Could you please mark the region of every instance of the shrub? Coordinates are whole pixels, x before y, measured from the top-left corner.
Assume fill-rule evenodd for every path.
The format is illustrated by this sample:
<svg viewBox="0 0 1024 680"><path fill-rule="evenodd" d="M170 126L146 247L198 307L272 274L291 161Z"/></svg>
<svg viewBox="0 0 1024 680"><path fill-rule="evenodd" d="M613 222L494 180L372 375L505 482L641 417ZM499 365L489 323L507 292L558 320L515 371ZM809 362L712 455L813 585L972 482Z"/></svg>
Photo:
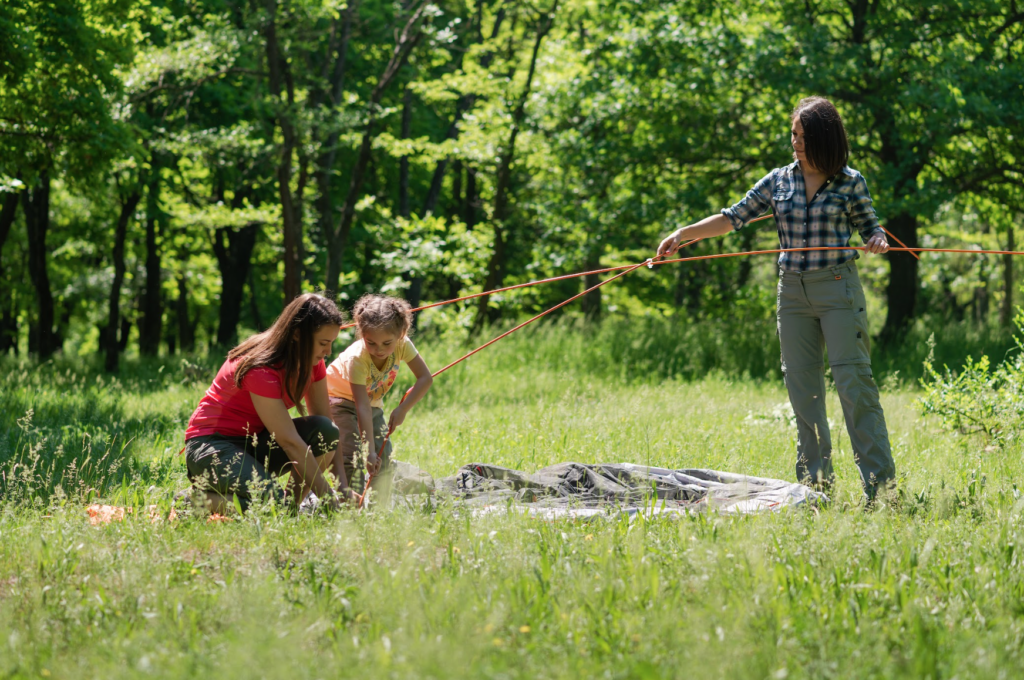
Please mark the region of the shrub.
<svg viewBox="0 0 1024 680"><path fill-rule="evenodd" d="M925 375L920 382L926 394L918 401L924 413L940 416L943 426L962 434L981 434L995 445L1003 446L1017 439L1024 428L1024 354L1017 352L993 368L987 355L975 362L969 355L960 371L953 371L946 365L940 373L933 365L932 352L924 362ZM1018 315L1016 322L1019 330L1024 332L1024 316ZM1021 336L1016 335L1017 350L1024 349ZM929 341L929 346L934 347L934 336Z"/></svg>

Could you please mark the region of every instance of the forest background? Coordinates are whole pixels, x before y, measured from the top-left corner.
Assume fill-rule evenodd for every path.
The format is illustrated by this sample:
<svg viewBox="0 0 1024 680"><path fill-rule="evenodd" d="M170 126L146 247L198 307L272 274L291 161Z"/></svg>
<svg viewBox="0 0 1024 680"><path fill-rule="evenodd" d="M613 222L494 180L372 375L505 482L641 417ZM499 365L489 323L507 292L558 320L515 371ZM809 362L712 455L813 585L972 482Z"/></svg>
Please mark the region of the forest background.
<svg viewBox="0 0 1024 680"><path fill-rule="evenodd" d="M737 201L758 178L790 160L788 114L800 98L817 93L834 99L851 133L852 165L866 176L882 223L909 245L1016 249L1024 195L1024 7L1016 0L780 0L772 1L482 0L478 3L357 0L0 0L0 677L399 677L660 678L695 668L706 678L1007 678L1024 665L1024 352L1012 352L1021 294L1010 257L896 254L859 260L871 310L874 362L899 477L899 502L861 513L861 487L834 390L828 393L838 478L832 504L821 509L741 517L711 512L660 521L652 504L633 521L541 522L511 511L477 517L440 499L431 512L349 512L309 517L262 505L223 524L187 512L168 522L173 497L188 485L180 451L186 423L229 345L268 324L298 291L332 289L346 308L368 290L429 302L549 276L644 261L667 232ZM475 460L530 471L553 463L617 461L791 478L796 426L778 370L773 255L641 268L445 373L395 437L396 455L440 478ZM417 345L433 369L464 354L468 345L599 282L594 275L429 310L418 317ZM698 255L777 247L767 221L690 249ZM125 520L92 527L86 509L93 502L120 506ZM389 407L411 381L403 371Z"/></svg>
<svg viewBox="0 0 1024 680"><path fill-rule="evenodd" d="M765 2L524 0L457 2L342 0L21 0L0 4L0 353L102 358L107 370L117 370L121 355L202 354L267 326L288 299L305 290L333 290L346 305L368 290L404 295L415 305L548 276L642 261L666 232L734 203L761 175L790 161L788 114L799 99L816 93L834 99L851 134L852 165L867 177L881 222L908 245L1013 248L1021 217L1024 128L1024 9L1014 0L957 2L858 0ZM900 346L908 331L988 339L987 349L1008 345L1015 290L1013 259L964 255L916 259L899 253L861 261L871 288L878 348ZM760 348L773 333L772 256L693 263L634 273L564 313L669 335L682 324L726 328L724 336ZM594 275L438 310L419 319L420 332L471 333L545 308L599 281ZM778 246L771 221L693 248L695 254ZM760 376L777 371L777 357L763 351L719 357L706 365Z"/></svg>

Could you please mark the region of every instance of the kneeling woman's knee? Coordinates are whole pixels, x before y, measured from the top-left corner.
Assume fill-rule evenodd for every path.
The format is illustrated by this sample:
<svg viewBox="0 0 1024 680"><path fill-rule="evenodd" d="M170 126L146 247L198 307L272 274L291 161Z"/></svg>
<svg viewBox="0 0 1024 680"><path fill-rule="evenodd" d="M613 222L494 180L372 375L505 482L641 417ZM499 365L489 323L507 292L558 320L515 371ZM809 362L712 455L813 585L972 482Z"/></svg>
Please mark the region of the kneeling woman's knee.
<svg viewBox="0 0 1024 680"><path fill-rule="evenodd" d="M339 437L339 429L330 417L317 415L307 417L309 427L310 437L306 443L312 447L315 455L319 456L335 450Z"/></svg>

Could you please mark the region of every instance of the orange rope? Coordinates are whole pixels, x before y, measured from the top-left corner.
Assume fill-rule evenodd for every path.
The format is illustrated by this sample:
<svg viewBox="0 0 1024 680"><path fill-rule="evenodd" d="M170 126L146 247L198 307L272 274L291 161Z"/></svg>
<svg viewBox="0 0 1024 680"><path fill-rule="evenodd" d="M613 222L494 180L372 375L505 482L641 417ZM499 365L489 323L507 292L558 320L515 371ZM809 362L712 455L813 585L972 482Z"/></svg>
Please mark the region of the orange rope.
<svg viewBox="0 0 1024 680"><path fill-rule="evenodd" d="M674 263L755 255L795 252L847 250L868 250L865 246L851 247L819 247L775 249L716 254L670 259L658 256L637 264L620 266L548 278L434 303L411 310L418 311L506 291L572 278L616 271L621 272L542 312L485 343L433 373L432 378L437 376L500 340L554 311L611 282L646 265L651 267ZM926 248L908 248L883 226L883 230L904 247L888 248L888 252L909 252L919 259L917 253L924 252L1011 255L1024 255L1022 251L1004 251ZM367 477L363 494L357 494L358 508L362 508L374 476L371 472ZM382 452L394 430L390 427L381 446ZM701 239L695 239L676 247L675 252L695 243ZM399 405L403 403L414 388L410 387L403 396ZM759 221L775 216L770 214L750 221ZM348 324L340 328L349 328L356 324Z"/></svg>
<svg viewBox="0 0 1024 680"><path fill-rule="evenodd" d="M431 377L436 377L491 345L558 309L603 286L645 265L653 267L655 263L655 257L629 267L626 270L591 287L540 313L485 343L433 373ZM367 478L363 494L359 495L357 507L361 509L375 474L370 473ZM393 431L390 427L380 448L382 453ZM683 248L695 243L700 239L694 239L677 247L674 252L677 252ZM415 386L409 388L403 396L399 405L403 403ZM665 256L657 256L661 258Z"/></svg>
<svg viewBox="0 0 1024 680"><path fill-rule="evenodd" d="M622 265L612 267L563 275L514 285L433 303L414 308L410 311L416 312L513 290L569 279L633 269L635 265ZM703 259L714 259L724 257L792 252L836 250L861 250L868 251L866 247L847 246L849 247L832 247L800 248L765 250L702 256L698 257L653 261L653 266ZM882 229L902 247L890 247L887 252L908 252L919 260L918 253L926 252L941 253L962 253L984 255L1024 255L1022 251L923 248L909 248L883 226ZM772 218L774 214L767 214L751 221L747 224ZM341 330L355 327L354 323L340 326Z"/></svg>
<svg viewBox="0 0 1024 680"><path fill-rule="evenodd" d="M411 309L413 313L437 307L518 289L569 279L619 271L632 267L632 265L619 266L569 274L518 284L433 303ZM769 214L751 220L750 223L772 218L774 214ZM343 330L354 327L356 323L348 323L339 328ZM678 250L699 240L695 240L679 246Z"/></svg>
<svg viewBox="0 0 1024 680"><path fill-rule="evenodd" d="M906 248L906 244L899 239L886 228L880 225L884 232L896 241L901 247ZM918 253L911 252L912 256L917 259L920 260Z"/></svg>

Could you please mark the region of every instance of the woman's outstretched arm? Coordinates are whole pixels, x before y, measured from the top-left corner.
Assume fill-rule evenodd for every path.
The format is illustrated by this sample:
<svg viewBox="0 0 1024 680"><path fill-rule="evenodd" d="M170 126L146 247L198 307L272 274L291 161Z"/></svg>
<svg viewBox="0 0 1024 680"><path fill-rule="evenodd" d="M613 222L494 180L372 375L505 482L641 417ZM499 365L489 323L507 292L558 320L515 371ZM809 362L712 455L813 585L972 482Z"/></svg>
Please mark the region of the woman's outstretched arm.
<svg viewBox="0 0 1024 680"><path fill-rule="evenodd" d="M681 242L697 239L702 239L724 235L734 229L731 221L724 215L719 213L705 218L697 223L680 228L664 239L660 244L657 252L658 256L668 256L675 252Z"/></svg>

